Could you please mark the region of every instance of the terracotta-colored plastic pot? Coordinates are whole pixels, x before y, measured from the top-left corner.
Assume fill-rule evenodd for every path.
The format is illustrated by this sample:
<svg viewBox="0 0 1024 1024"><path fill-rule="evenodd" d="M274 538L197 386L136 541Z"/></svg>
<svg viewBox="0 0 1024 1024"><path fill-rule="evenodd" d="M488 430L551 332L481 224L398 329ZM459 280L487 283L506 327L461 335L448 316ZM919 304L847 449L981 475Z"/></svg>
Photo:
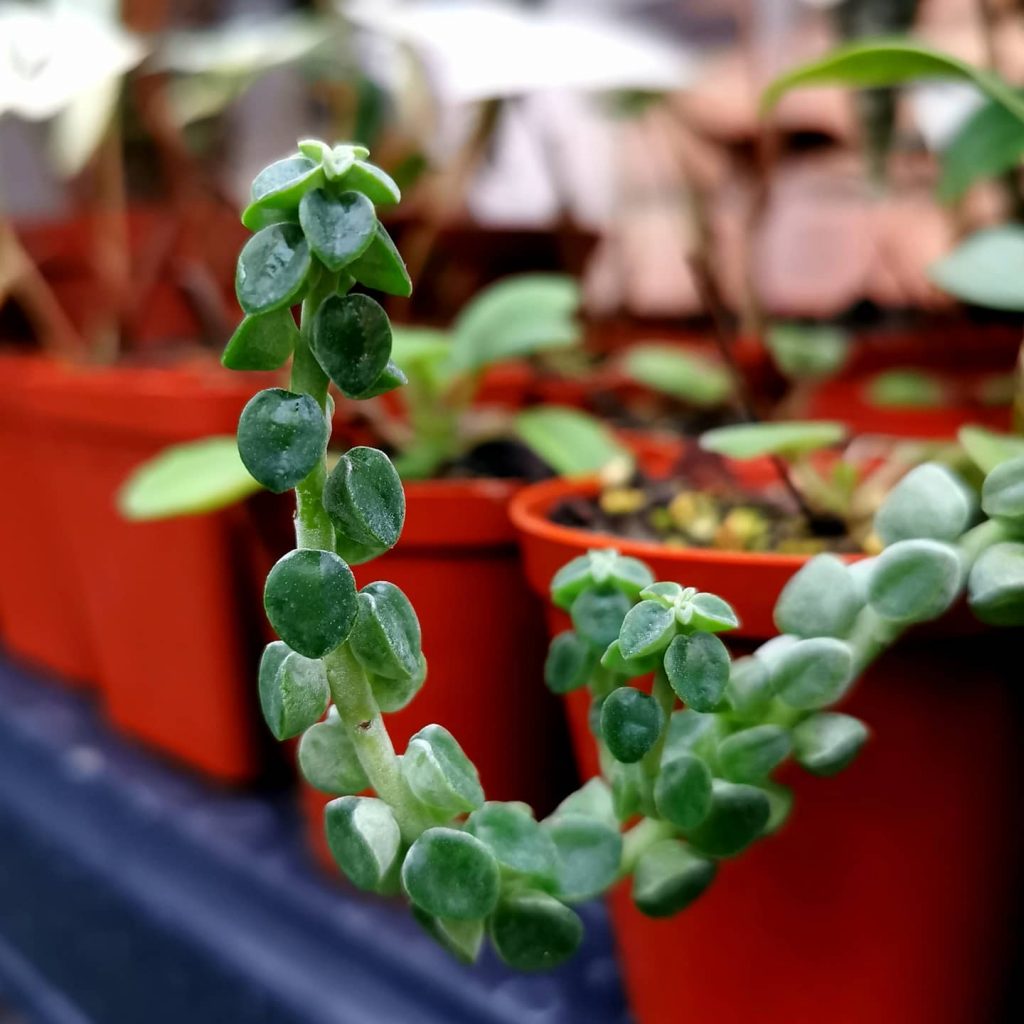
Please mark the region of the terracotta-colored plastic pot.
<svg viewBox="0 0 1024 1024"><path fill-rule="evenodd" d="M541 815L552 809L571 770L565 754L564 728L558 705L541 683L546 637L540 605L524 579L506 506L518 483L498 480L443 480L406 483L407 514L402 539L390 553L354 570L360 586L377 579L393 582L406 593L418 613L428 665L428 681L406 709L387 716L388 729L400 753L411 735L427 724L438 722L450 730L479 769L489 799L529 801ZM333 864L323 840L322 809L327 798L303 784L303 804L308 814L310 839L323 864Z"/></svg>
<svg viewBox="0 0 1024 1024"><path fill-rule="evenodd" d="M1007 936L1013 907L1015 855L1014 739L1005 683L1006 643L986 638L985 659L978 656L977 640L943 637L937 631L922 638L912 634L868 670L846 705L871 726L875 737L855 764L835 780L817 780L790 766L782 778L797 794L793 817L783 830L722 867L717 883L693 907L669 921L651 921L636 911L623 890L612 895L611 906L629 993L639 1024L746 1024L753 1020L776 1024L826 1019L832 1024L858 1024L870 1018L907 1024L958 1024L987 1019L1013 947ZM774 633L770 612L785 581L805 560L799 556L732 554L660 547L553 525L546 517L554 505L569 495L593 493L593 485L552 482L524 488L513 500L510 513L520 535L528 579L545 596L553 570L589 548L611 546L648 562L657 577L715 592L732 602L743 622L732 642L739 650ZM597 770L583 700L576 694L569 712L581 771L588 775ZM566 627L564 614L548 607L552 632Z"/></svg>
<svg viewBox="0 0 1024 1024"><path fill-rule="evenodd" d="M32 389L32 405L39 416L38 441L45 476L41 498L58 512L56 535L69 548L59 572L77 572L106 713L122 731L225 781L250 779L259 770L258 734L252 709L258 623L252 608L251 583L241 575L248 569L245 508L151 523L124 521L116 506L117 491L135 466L170 444L234 431L242 407L254 391L254 381L203 366L175 369L91 369L66 367Z"/></svg>
<svg viewBox="0 0 1024 1024"><path fill-rule="evenodd" d="M44 413L34 401L60 373L55 363L41 357L6 355L0 358L0 385L4 396L0 404L0 477L3 481L3 497L0 501L0 626L6 651L74 684L90 683L96 677L96 659L89 630L78 566L72 555L73 539L62 523L58 506L48 498L52 469L43 437ZM74 504L71 495L60 495L61 504Z"/></svg>

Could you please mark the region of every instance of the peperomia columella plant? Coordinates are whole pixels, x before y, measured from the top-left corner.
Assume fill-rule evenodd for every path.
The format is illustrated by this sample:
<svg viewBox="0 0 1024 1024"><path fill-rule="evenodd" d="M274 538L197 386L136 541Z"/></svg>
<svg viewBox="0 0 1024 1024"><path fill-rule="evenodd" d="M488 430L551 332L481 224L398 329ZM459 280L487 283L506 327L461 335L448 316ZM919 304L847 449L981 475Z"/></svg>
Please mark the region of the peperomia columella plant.
<svg viewBox="0 0 1024 1024"><path fill-rule="evenodd" d="M334 797L324 810L327 842L342 871L360 890L404 894L426 931L460 959L475 960L487 936L502 959L524 971L552 967L572 955L583 935L574 904L597 896L629 875L638 909L653 916L673 915L694 900L713 880L718 864L782 824L791 800L771 774L790 755L816 775L830 775L848 765L866 739L866 726L830 708L869 662L909 625L940 616L966 587L981 619L998 624L1024 622L1024 457L1001 462L988 473L982 497L983 523L973 493L947 469L929 464L914 470L890 494L876 525L887 546L879 556L848 564L831 555L816 556L788 583L775 609L779 635L750 656L733 660L720 636L738 623L727 601L671 581L656 582L645 564L604 549L573 559L552 580L552 599L571 616L572 628L554 639L546 666L547 683L560 694L588 685L603 770L539 823L525 804L487 802L476 769L443 724L425 726L396 754L383 716L410 703L427 676L416 612L397 586L380 580L357 589L349 564L367 561L398 542L405 514L402 484L387 455L373 448L353 447L327 472L330 381L351 398L375 395L402 383L392 363L389 320L373 298L351 290L357 283L404 294L410 286L401 258L376 218L375 205L398 200L397 190L360 147L305 142L297 154L258 175L245 221L258 229L239 258L237 290L246 318L228 345L228 363L265 369L292 359L290 388L261 390L244 408L237 431L240 456L255 478L273 491L295 491L296 547L276 563L265 582L265 611L281 639L266 647L259 670L259 696L267 723L278 740L301 736L298 762L307 781ZM302 301L301 324L296 328L288 307ZM650 694L634 683L654 674Z"/></svg>

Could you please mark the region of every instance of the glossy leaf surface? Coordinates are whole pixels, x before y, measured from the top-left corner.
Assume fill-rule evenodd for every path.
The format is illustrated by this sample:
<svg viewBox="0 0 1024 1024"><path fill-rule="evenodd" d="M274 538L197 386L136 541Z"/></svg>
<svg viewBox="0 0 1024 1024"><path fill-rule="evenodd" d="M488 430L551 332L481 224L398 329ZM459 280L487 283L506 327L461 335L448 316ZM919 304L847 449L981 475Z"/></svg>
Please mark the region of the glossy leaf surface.
<svg viewBox="0 0 1024 1024"><path fill-rule="evenodd" d="M338 272L364 253L375 237L377 224L373 203L360 192L350 191L334 195L322 189L314 189L304 195L299 206L299 222L313 254L331 271Z"/></svg>
<svg viewBox="0 0 1024 1024"><path fill-rule="evenodd" d="M359 609L356 620L348 639L349 646L366 671L374 675L401 680L413 678L419 672L421 652L421 630L415 610L403 592L392 583L380 581L368 584L358 594Z"/></svg>
<svg viewBox="0 0 1024 1024"><path fill-rule="evenodd" d="M323 411L309 394L299 394L273 387L259 392L245 405L239 420L237 439L239 457L254 479L271 491L282 493L302 481L325 456L329 430Z"/></svg>
<svg viewBox="0 0 1024 1024"><path fill-rule="evenodd" d="M276 739L283 740L297 736L319 720L326 710L330 697L325 669L323 663L292 651L282 660L272 678L269 673L260 672L259 689L261 707L265 721Z"/></svg>
<svg viewBox="0 0 1024 1024"><path fill-rule="evenodd" d="M236 268L235 287L239 305L248 314L265 313L295 304L302 295L311 266L311 258L308 245L298 225L285 223L271 225L260 230L249 239L241 250Z"/></svg>
<svg viewBox="0 0 1024 1024"><path fill-rule="evenodd" d="M624 618L619 634L618 640L620 652L625 659L634 659L655 654L667 647L675 635L676 629L676 621L673 609L655 600L648 599L642 601L631 608Z"/></svg>
<svg viewBox="0 0 1024 1024"><path fill-rule="evenodd" d="M402 297L408 297L412 292L412 283L403 260L390 236L384 228L378 223L373 240L359 258L347 265L346 270L359 283L371 289Z"/></svg>
<svg viewBox="0 0 1024 1024"><path fill-rule="evenodd" d="M665 723L665 716L657 701L649 695L635 688L626 686L615 689L602 703L600 725L602 737L610 752L619 762L628 763L639 761L655 744Z"/></svg>
<svg viewBox="0 0 1024 1024"><path fill-rule="evenodd" d="M343 454L330 472L324 490L324 506L337 531L350 542L380 551L393 547L399 539L405 518L405 495L400 478L390 459L378 449L366 447L353 447Z"/></svg>
<svg viewBox="0 0 1024 1024"><path fill-rule="evenodd" d="M337 864L352 884L361 890L374 891L379 889L391 870L399 854L401 839L399 827L389 805L375 798L346 796L330 801L325 808L325 828L328 845Z"/></svg>
<svg viewBox="0 0 1024 1024"><path fill-rule="evenodd" d="M245 316L228 342L221 359L225 367L234 370L270 371L279 368L290 358L300 335L290 308L284 307L267 313Z"/></svg>
<svg viewBox="0 0 1024 1024"><path fill-rule="evenodd" d="M484 804L484 795L477 770L449 731L439 725L428 725L411 738L402 761L402 772L412 792L420 802L431 808L453 814L475 810Z"/></svg>
<svg viewBox="0 0 1024 1024"><path fill-rule="evenodd" d="M320 365L344 395L354 397L369 391L387 366L391 356L391 331L387 315L379 304L368 296L360 294L333 295L322 303L314 318L311 338L313 351Z"/></svg>

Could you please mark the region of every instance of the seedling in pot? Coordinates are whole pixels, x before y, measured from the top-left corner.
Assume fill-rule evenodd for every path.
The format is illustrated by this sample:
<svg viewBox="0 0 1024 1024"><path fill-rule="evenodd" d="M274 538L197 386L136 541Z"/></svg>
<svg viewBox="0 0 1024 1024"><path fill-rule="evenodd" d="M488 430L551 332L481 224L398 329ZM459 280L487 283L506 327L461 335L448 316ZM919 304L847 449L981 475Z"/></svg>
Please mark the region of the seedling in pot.
<svg viewBox="0 0 1024 1024"><path fill-rule="evenodd" d="M608 550L591 552L565 565L552 580L552 599L574 622L552 645L545 677L556 693L588 686L594 702L594 727L604 770L540 822L524 804L487 802L475 767L443 724L428 725L396 753L384 716L411 701L428 676L415 609L394 585L379 581L357 590L343 553L380 551L397 542L405 518L402 491L390 459L374 449L353 449L328 473L324 451L329 428L327 387L340 350L356 364L381 367L369 390L390 385L391 333L383 313L359 296L360 316L335 318L330 309L349 297L360 256L332 271L315 252L355 250L320 232L302 280L278 287L272 267L292 266L266 247L244 273L270 283L260 302L284 291L304 303L288 395L260 393L253 409L273 402L275 417L244 415L239 436L242 461L269 484L295 483L297 547L277 563L267 579L264 607L281 640L269 645L260 668L259 693L268 724L277 737L301 735L299 761L307 780L334 796L324 812L328 845L352 885L376 893L403 893L424 930L459 959L473 961L488 940L503 960L522 971L552 968L573 954L584 931L574 907L630 876L637 907L651 916L671 916L693 902L715 878L717 865L783 824L792 799L771 775L790 756L817 775L832 775L852 762L868 735L865 725L831 708L873 658L911 624L941 615L965 589L981 617L1004 623L1024 622L1024 501L1024 458L1002 463L986 476L981 521L962 500L963 484L945 470L902 481L881 511L890 542L879 556L852 567L828 554L814 559L786 587L775 614L782 634L745 659L733 661L720 637L738 624L727 600L669 581L657 582L643 563ZM323 190L318 211L380 179L370 164L353 180L330 163L323 147L323 177L307 169L280 182L287 195L273 214L303 233L289 232L288 253L310 243L311 224L295 220L309 187ZM387 256L395 281L402 278L395 253ZM307 408L310 401L321 411L316 430ZM650 694L641 683L654 674Z"/></svg>

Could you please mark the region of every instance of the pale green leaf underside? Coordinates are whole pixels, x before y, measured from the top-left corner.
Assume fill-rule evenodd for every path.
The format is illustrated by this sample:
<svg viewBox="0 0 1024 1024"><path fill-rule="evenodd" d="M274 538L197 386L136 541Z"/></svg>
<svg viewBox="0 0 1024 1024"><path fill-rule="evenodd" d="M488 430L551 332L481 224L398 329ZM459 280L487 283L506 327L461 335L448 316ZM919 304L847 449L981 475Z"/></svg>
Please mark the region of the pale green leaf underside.
<svg viewBox="0 0 1024 1024"><path fill-rule="evenodd" d="M984 307L1012 311L1024 311L1024 228L1013 225L1004 225L977 232L965 240L952 252L928 268L930 277L943 290L963 301Z"/></svg>
<svg viewBox="0 0 1024 1024"><path fill-rule="evenodd" d="M828 421L791 421L775 423L740 424L711 430L701 436L700 445L706 450L735 459L748 459L768 455L796 456L837 444L847 436L847 429L842 423Z"/></svg>
<svg viewBox="0 0 1024 1024"><path fill-rule="evenodd" d="M579 476L598 472L614 461L631 465L633 460L630 451L620 444L602 422L579 410L557 406L545 406L525 410L515 417L514 428L517 436L557 473L566 476Z"/></svg>

